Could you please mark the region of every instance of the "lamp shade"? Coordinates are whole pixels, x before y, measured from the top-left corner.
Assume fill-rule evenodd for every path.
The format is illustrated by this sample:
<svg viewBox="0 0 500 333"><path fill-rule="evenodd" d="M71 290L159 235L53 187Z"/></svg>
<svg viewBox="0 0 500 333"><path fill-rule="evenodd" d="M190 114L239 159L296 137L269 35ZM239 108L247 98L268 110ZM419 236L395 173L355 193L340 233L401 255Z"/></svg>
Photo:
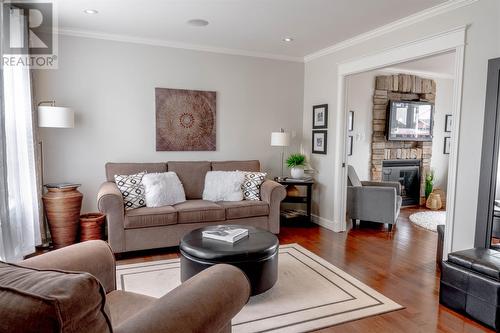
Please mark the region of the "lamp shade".
<svg viewBox="0 0 500 333"><path fill-rule="evenodd" d="M289 134L284 132L272 132L271 135L271 146L278 146L285 147L289 146L290 141Z"/></svg>
<svg viewBox="0 0 500 333"><path fill-rule="evenodd" d="M66 107L46 106L38 106L38 126L41 127L64 128L74 128L74 111L71 109Z"/></svg>

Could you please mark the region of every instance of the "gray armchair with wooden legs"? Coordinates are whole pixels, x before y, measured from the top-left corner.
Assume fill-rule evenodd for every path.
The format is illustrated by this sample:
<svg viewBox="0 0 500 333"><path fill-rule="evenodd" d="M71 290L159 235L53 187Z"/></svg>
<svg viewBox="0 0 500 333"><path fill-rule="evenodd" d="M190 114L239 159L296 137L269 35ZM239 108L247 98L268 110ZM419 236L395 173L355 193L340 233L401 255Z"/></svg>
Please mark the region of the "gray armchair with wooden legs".
<svg viewBox="0 0 500 333"><path fill-rule="evenodd" d="M353 224L357 220L375 222L388 224L389 231L392 231L392 226L396 224L399 214L402 202L401 191L401 184L398 182L378 182L360 181L353 167L349 164L348 169L347 208L348 217L353 220Z"/></svg>
<svg viewBox="0 0 500 333"><path fill-rule="evenodd" d="M150 333L183 332L187 333L204 332L231 332L231 320L241 309L249 298L250 286L247 278L242 271L232 265L216 265L207 269L188 280L164 296L158 299L126 291L116 290L116 271L114 255L106 242L100 241L87 241L32 258L15 265L0 262L0 332L85 332Z"/></svg>

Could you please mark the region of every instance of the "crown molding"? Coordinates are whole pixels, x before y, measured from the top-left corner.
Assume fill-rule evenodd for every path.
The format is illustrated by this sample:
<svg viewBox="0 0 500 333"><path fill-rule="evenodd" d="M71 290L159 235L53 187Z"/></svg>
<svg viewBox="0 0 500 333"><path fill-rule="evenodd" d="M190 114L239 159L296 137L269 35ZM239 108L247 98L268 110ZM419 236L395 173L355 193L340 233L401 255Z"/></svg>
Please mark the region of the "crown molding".
<svg viewBox="0 0 500 333"><path fill-rule="evenodd" d="M343 41L318 51L305 56L304 58L304 62L308 62L321 57L338 51L361 43L376 37L378 37L388 33L414 24L444 13L452 11L465 6L470 5L480 0L448 0L448 1L436 6L424 10L406 17L354 37Z"/></svg>
<svg viewBox="0 0 500 333"><path fill-rule="evenodd" d="M245 50L225 48L214 47L206 45L202 45L156 39L152 39L116 34L110 34L101 32L75 29L69 29L63 28L56 31L60 35L105 40L138 44L165 47L189 50L215 53L251 57L285 61L298 62L303 63L304 59L301 57L295 57L283 55L257 52Z"/></svg>
<svg viewBox="0 0 500 333"><path fill-rule="evenodd" d="M380 72L384 72L392 74L410 74L420 76L426 78L452 79L454 79L454 75L446 73L430 71L424 71L407 69L394 67L387 67L389 68L384 68L380 70Z"/></svg>

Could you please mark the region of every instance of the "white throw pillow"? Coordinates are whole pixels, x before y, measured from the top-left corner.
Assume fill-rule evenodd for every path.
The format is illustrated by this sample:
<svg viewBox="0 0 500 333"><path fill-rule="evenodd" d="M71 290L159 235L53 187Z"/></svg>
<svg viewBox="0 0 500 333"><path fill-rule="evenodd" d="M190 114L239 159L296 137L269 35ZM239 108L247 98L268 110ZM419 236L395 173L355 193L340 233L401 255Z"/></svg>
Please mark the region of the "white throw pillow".
<svg viewBox="0 0 500 333"><path fill-rule="evenodd" d="M145 195L146 207L158 207L170 205L186 201L184 189L182 184L175 172L166 172L164 173L149 173L143 176L142 180L145 190Z"/></svg>
<svg viewBox="0 0 500 333"><path fill-rule="evenodd" d="M241 188L245 178L243 172L235 171L211 171L206 173L203 195L203 200L214 201L214 202L221 201L243 201L243 192Z"/></svg>

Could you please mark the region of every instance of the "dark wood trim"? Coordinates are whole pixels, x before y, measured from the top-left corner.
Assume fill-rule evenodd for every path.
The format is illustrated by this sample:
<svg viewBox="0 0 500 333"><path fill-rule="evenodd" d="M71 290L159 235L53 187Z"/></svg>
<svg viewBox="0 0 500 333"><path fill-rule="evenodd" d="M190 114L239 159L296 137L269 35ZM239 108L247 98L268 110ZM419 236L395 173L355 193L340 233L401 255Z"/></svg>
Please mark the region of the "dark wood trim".
<svg viewBox="0 0 500 333"><path fill-rule="evenodd" d="M488 74L486 96L483 133L482 150L478 200L475 239L474 246L490 248L494 206L495 192L496 188L498 156L500 137L500 119L499 115L500 109L500 58L488 60Z"/></svg>

